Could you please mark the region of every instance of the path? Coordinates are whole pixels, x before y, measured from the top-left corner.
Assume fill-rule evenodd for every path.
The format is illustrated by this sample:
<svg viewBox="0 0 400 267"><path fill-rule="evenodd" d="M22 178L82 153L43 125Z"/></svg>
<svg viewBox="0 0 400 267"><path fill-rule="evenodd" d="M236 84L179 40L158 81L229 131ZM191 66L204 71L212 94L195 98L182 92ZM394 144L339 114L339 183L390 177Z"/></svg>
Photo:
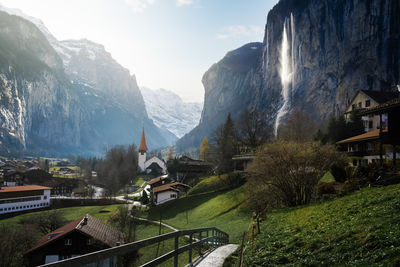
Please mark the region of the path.
<svg viewBox="0 0 400 267"><path fill-rule="evenodd" d="M151 223L158 225L160 224L160 222L158 221L149 220L144 218L136 217L134 217L136 221L137 220ZM174 231L180 231L176 228L175 228L172 226L162 222L161 221L161 225Z"/></svg>
<svg viewBox="0 0 400 267"><path fill-rule="evenodd" d="M225 260L228 257L238 248L238 245L234 244L229 244L217 248L203 258L199 258L194 264L194 266L199 267L222 267Z"/></svg>

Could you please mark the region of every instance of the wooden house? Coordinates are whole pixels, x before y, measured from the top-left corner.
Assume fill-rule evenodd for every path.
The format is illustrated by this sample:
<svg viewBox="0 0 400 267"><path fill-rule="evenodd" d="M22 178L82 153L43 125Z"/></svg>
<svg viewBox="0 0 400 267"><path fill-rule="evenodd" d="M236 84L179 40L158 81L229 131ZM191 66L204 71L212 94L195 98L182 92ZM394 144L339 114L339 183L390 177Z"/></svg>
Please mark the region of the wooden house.
<svg viewBox="0 0 400 267"><path fill-rule="evenodd" d="M43 236L34 246L24 253L25 258L29 266L36 266L58 261L108 248L114 247L124 243L124 235L112 227L89 215L87 215L74 221ZM117 259L114 257L103 261L100 266L113 266L117 264Z"/></svg>

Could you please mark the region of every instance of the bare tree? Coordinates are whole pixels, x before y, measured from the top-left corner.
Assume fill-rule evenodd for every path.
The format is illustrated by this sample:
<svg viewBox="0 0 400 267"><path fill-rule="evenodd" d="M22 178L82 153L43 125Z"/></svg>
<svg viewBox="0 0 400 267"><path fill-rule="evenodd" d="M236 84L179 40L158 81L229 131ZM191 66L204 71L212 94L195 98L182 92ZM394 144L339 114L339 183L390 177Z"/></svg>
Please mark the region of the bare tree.
<svg viewBox="0 0 400 267"><path fill-rule="evenodd" d="M282 128L279 133L280 138L288 141L301 142L311 141L313 136L317 131L317 124L308 113L306 113L300 110L294 110L291 114L286 123Z"/></svg>
<svg viewBox="0 0 400 267"><path fill-rule="evenodd" d="M273 134L273 128L269 125L267 120L263 112L259 110L255 110L253 111L245 111L239 118L237 122L238 133L238 137L241 144L242 145L253 149L266 142L271 139Z"/></svg>
<svg viewBox="0 0 400 267"><path fill-rule="evenodd" d="M277 141L270 144L264 145L257 153L252 164L249 168L249 179L254 188L257 189L264 187L275 190L277 197L281 200L284 205L293 206L305 204L310 202L316 186L323 175L327 171L333 163L345 161L344 155L337 151L334 146L308 142L300 143Z"/></svg>

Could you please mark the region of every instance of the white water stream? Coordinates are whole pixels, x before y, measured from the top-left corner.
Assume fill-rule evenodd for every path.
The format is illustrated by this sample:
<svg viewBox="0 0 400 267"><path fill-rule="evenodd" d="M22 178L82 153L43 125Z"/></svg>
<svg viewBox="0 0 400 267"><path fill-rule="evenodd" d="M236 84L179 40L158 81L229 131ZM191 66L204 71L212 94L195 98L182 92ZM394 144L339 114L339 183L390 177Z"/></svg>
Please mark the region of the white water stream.
<svg viewBox="0 0 400 267"><path fill-rule="evenodd" d="M295 68L294 57L294 37L295 31L293 14L291 14L290 19L290 24L289 26L287 18L285 20L283 28L281 49L280 53L280 64L281 66L280 73L282 88L282 93L283 103L278 112L276 118L274 130L276 138L278 134L278 130L282 117L286 115L289 110L290 104L290 97L291 89L293 86L293 73ZM290 25L291 38L291 45L289 45L288 38L287 27L288 29Z"/></svg>

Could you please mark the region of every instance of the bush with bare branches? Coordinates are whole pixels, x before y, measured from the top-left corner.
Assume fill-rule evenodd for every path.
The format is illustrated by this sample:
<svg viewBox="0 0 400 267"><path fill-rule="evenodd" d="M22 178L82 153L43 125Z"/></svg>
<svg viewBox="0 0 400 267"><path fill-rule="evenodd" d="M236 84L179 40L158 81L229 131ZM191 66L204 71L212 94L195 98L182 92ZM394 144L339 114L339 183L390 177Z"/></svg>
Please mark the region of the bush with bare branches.
<svg viewBox="0 0 400 267"><path fill-rule="evenodd" d="M275 192L275 196L283 205L294 206L306 204L310 202L320 179L333 163L341 162L345 160L345 156L330 145L321 145L317 143L310 142L300 143L281 141L277 141L266 145L259 149L249 170L248 176L251 188L259 189L264 187ZM256 196L260 197L261 194L257 193Z"/></svg>

